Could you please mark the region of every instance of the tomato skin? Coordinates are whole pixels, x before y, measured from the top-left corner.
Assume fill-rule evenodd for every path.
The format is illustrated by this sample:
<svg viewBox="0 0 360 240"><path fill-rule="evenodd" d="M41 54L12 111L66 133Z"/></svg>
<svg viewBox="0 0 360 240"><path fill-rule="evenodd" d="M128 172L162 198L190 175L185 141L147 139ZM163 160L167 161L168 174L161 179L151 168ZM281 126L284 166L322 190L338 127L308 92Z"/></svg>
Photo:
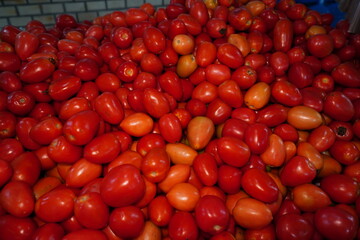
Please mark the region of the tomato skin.
<svg viewBox="0 0 360 240"><path fill-rule="evenodd" d="M255 229L262 228L268 225L273 219L272 214L268 206L264 203L258 200L251 198L243 198L238 200L232 212L235 219L236 223L245 228L251 229Z"/></svg>
<svg viewBox="0 0 360 240"><path fill-rule="evenodd" d="M287 118L288 109L284 106L280 104L275 103L267 106L258 111L256 120L259 124L260 123L264 124L269 127L274 127L279 125L285 122Z"/></svg>
<svg viewBox="0 0 360 240"><path fill-rule="evenodd" d="M247 107L254 110L258 110L265 106L269 101L271 93L271 89L269 85L267 83L263 82L258 82L251 86L244 95L244 102Z"/></svg>
<svg viewBox="0 0 360 240"><path fill-rule="evenodd" d="M0 201L4 209L10 214L16 217L26 217L30 215L34 210L35 200L32 191L31 185L25 182L21 181L10 181L3 187L0 193Z"/></svg>
<svg viewBox="0 0 360 240"><path fill-rule="evenodd" d="M34 231L33 239L36 240L40 240L51 239L58 240L62 239L65 234L64 230L63 229L59 224L55 223L45 223L45 224L36 229L35 233Z"/></svg>
<svg viewBox="0 0 360 240"><path fill-rule="evenodd" d="M288 123L298 129L303 130L313 129L319 127L322 122L322 118L320 114L320 113L313 109L308 107L299 105L294 107L290 108L288 112L288 117L287 119Z"/></svg>
<svg viewBox="0 0 360 240"><path fill-rule="evenodd" d="M272 178L264 171L260 169L254 168L253 169L249 169L245 171L242 177L241 183L243 188L247 194L254 198L263 202L269 203L273 202L278 199L279 190L276 184Z"/></svg>
<svg viewBox="0 0 360 240"><path fill-rule="evenodd" d="M63 135L62 135L52 141L48 147L48 154L50 158L51 159L55 162L60 163L73 163L80 159L83 151L81 147L73 144L68 141Z"/></svg>
<svg viewBox="0 0 360 240"><path fill-rule="evenodd" d="M74 114L65 122L63 128L63 132L65 137L69 143L77 145L84 145L88 143L93 139L96 134L99 127L100 119L99 115L94 111L90 110L86 110Z"/></svg>
<svg viewBox="0 0 360 240"><path fill-rule="evenodd" d="M7 97L7 109L14 114L20 116L24 116L30 112L33 108L35 104L35 100L33 96L29 93L26 92L22 90L20 90L9 93Z"/></svg>
<svg viewBox="0 0 360 240"><path fill-rule="evenodd" d="M315 212L314 221L316 229L320 232L320 234L328 239L338 239L339 236L342 239L352 239L355 237L358 226L358 221L349 213L343 210L336 207L332 207L328 206L330 207L325 207L320 209Z"/></svg>
<svg viewBox="0 0 360 240"><path fill-rule="evenodd" d="M171 206L180 211L186 211L188 212L193 211L197 203L200 198L200 194L198 188L196 188L193 184L186 182L180 182L182 183L177 183L166 193L166 197L168 200Z"/></svg>
<svg viewBox="0 0 360 240"><path fill-rule="evenodd" d="M273 41L274 45L274 49L277 51L287 52L291 47L293 40L293 25L291 21L286 19L280 19L282 20L278 20L273 29L274 33Z"/></svg>
<svg viewBox="0 0 360 240"><path fill-rule="evenodd" d="M146 114L142 113L133 113L132 115L126 116L120 124L120 127L127 133L132 136L139 137L143 136L151 132L153 128L154 122L151 117Z"/></svg>
<svg viewBox="0 0 360 240"><path fill-rule="evenodd" d="M16 54L21 58L19 59L24 60L31 55L36 51L39 45L39 40L37 36L36 35L26 31L22 31L16 35L14 48L15 47Z"/></svg>
<svg viewBox="0 0 360 240"><path fill-rule="evenodd" d="M232 80L227 80L218 86L218 95L219 97L223 102L231 107L235 108L240 107L243 103L243 95L236 81Z"/></svg>
<svg viewBox="0 0 360 240"><path fill-rule="evenodd" d="M49 85L49 94L53 100L55 100L60 101L69 99L70 97L74 95L80 90L81 86L81 79L75 76L66 76L57 80L53 82Z"/></svg>
<svg viewBox="0 0 360 240"><path fill-rule="evenodd" d="M269 143L269 139L271 134L271 129L264 124L260 123L253 123L255 124L250 124L246 129L244 133L244 140L250 149L251 152L255 154L260 154L264 152L267 147Z"/></svg>
<svg viewBox="0 0 360 240"><path fill-rule="evenodd" d="M199 178L202 183L206 186L211 186L215 185L218 179L218 173L217 164L215 158L210 154L205 152L205 153L198 154L194 160L193 164L193 168L195 172L195 173Z"/></svg>
<svg viewBox="0 0 360 240"><path fill-rule="evenodd" d="M66 234L62 239L65 240L86 240L84 239L94 240L98 239L99 240L106 240L107 238L104 232L99 230L87 229L78 229L80 230L75 230L71 232Z"/></svg>
<svg viewBox="0 0 360 240"><path fill-rule="evenodd" d="M360 81L359 72L355 67L354 65L349 62L344 62L346 63L342 63L335 68L331 73L331 75L336 83L348 87L359 87L360 85Z"/></svg>
<svg viewBox="0 0 360 240"><path fill-rule="evenodd" d="M156 197L149 203L148 208L149 219L155 224L160 227L163 227L168 225L174 213L174 210L165 196L161 195L160 195Z"/></svg>
<svg viewBox="0 0 360 240"><path fill-rule="evenodd" d="M332 157L334 157L336 160L345 165L349 165L354 163L359 159L360 155L360 151L353 142L349 141L340 140L336 140L333 145L329 148L329 151Z"/></svg>
<svg viewBox="0 0 360 240"><path fill-rule="evenodd" d="M95 99L94 105L95 111L99 114L102 119L111 124L118 124L122 121L124 117L124 113L123 108L119 100L114 93L108 92L104 92Z"/></svg>
<svg viewBox="0 0 360 240"><path fill-rule="evenodd" d="M164 94L155 89L145 89L144 92L144 96L143 103L147 112L152 116L156 118L159 118L170 111L170 106L168 101L164 95Z"/></svg>
<svg viewBox="0 0 360 240"><path fill-rule="evenodd" d="M120 207L129 205L135 203L140 200L143 196L145 192L145 184L140 172L137 168L133 166L128 164L124 164L116 167L106 174L101 184L100 188L100 192L103 199L106 204L113 207Z"/></svg>
<svg viewBox="0 0 360 240"><path fill-rule="evenodd" d="M41 168L41 164L34 152L31 152L27 151L22 153L13 160L10 163L13 170L12 180L24 181L31 185L34 185L37 181L40 175Z"/></svg>
<svg viewBox="0 0 360 240"><path fill-rule="evenodd" d="M204 41L206 42L202 42L197 46L195 56L196 63L201 67L205 67L213 63L215 60L217 56L217 50L215 45L211 42L210 42Z"/></svg>
<svg viewBox="0 0 360 240"><path fill-rule="evenodd" d="M59 222L64 220L68 218L72 215L73 211L75 195L73 191L68 188L59 186L59 187L54 189L46 193L39 198L35 203L35 213L37 217L46 222Z"/></svg>
<svg viewBox="0 0 360 240"><path fill-rule="evenodd" d="M299 214L291 213L283 215L276 221L276 235L279 240L292 239L308 239L308 240L312 239L315 230L313 225L308 221L307 221L305 217Z"/></svg>
<svg viewBox="0 0 360 240"><path fill-rule="evenodd" d="M239 192L241 185L242 171L238 168L224 164L218 168L218 184L221 189L222 190L226 193L230 194L234 194Z"/></svg>
<svg viewBox="0 0 360 240"><path fill-rule="evenodd" d="M27 83L30 83L41 82L45 80L50 77L53 72L54 72L55 68L54 60L49 58L41 57L42 58L37 58L29 62L23 67L20 70L20 76L21 80Z"/></svg>
<svg viewBox="0 0 360 240"><path fill-rule="evenodd" d="M311 144L320 152L322 152L328 150L332 145L335 142L336 136L334 132L329 126L323 125L316 128L309 134L308 141Z"/></svg>
<svg viewBox="0 0 360 240"><path fill-rule="evenodd" d="M21 61L19 57L14 53L8 52L0 52L0 70L3 71L17 72L21 67Z"/></svg>
<svg viewBox="0 0 360 240"><path fill-rule="evenodd" d="M217 143L218 151L220 158L226 163L232 166L236 167L240 167L245 165L248 161L250 157L250 149L248 145L243 141L239 139L230 137L223 137L219 139Z"/></svg>
<svg viewBox="0 0 360 240"><path fill-rule="evenodd" d="M20 142L23 146L23 147L27 149L34 150L38 149L42 145L40 145L31 139L29 134L30 134L31 129L38 121L33 118L28 117L24 117L16 123L15 130L17 136ZM11 128L9 128L8 133L12 132Z"/></svg>
<svg viewBox="0 0 360 240"><path fill-rule="evenodd" d="M195 209L195 219L197 224L201 230L212 235L214 235L223 231L227 228L230 219L230 215L227 209L223 200L215 196L207 195L200 199Z"/></svg>
<svg viewBox="0 0 360 240"><path fill-rule="evenodd" d="M342 174L334 174L325 177L321 179L320 186L329 196L334 202L347 204L351 204L355 202L358 196L358 191L359 187L357 182L350 177Z"/></svg>
<svg viewBox="0 0 360 240"><path fill-rule="evenodd" d="M355 113L354 107L352 103L348 97L343 93L338 91L335 91L330 93L325 97L324 104L324 113L328 115L330 117L336 120L341 121L350 121L354 115Z"/></svg>
<svg viewBox="0 0 360 240"><path fill-rule="evenodd" d="M146 28L143 34L144 43L147 49L151 52L158 54L165 50L165 45L166 43L164 34L157 28L153 27L148 27L150 28Z"/></svg>
<svg viewBox="0 0 360 240"><path fill-rule="evenodd" d="M194 240L198 239L199 233L199 231L194 218L191 213L188 212L178 211L172 217L169 223L168 230L169 228L169 235L172 239L177 240L186 239L190 240Z"/></svg>
<svg viewBox="0 0 360 240"><path fill-rule="evenodd" d="M306 158L302 156L295 156L289 160L288 161L283 168L280 173L280 177L281 181L285 186L289 186L294 187L302 184L309 183L316 177L316 169L314 165Z"/></svg>
<svg viewBox="0 0 360 240"><path fill-rule="evenodd" d="M319 209L321 209L330 205L331 201L328 195L319 187L315 185L310 183L306 183L306 184L299 185L293 188L292 193L293 194L292 199L296 207L297 207L302 211L310 212L314 212Z"/></svg>
<svg viewBox="0 0 360 240"><path fill-rule="evenodd" d="M55 138L59 137L62 133L62 124L58 118L54 117L49 117L39 122L31 128L30 132L29 134L32 139L38 143L43 145L47 145L51 143Z"/></svg>
<svg viewBox="0 0 360 240"><path fill-rule="evenodd" d="M95 192L90 192L77 197L74 204L74 215L81 225L87 228L94 229L100 229L104 228L107 224L109 217L109 209L107 205L103 201L100 194Z"/></svg>
<svg viewBox="0 0 360 240"><path fill-rule="evenodd" d="M307 49L309 50L310 54L316 57L321 58L328 56L333 50L334 48L334 41L332 37L330 35L326 34L318 34L311 37L307 40Z"/></svg>
<svg viewBox="0 0 360 240"><path fill-rule="evenodd" d="M98 136L94 138L88 143L85 145L83 153L84 158L85 158L91 162L99 164L107 163L110 162L116 158L121 151L121 147L119 142L117 138L114 134L110 133L105 133L105 134Z"/></svg>
<svg viewBox="0 0 360 240"><path fill-rule="evenodd" d="M20 218L13 216L9 214L4 214L0 216L0 236L2 236L2 239L7 240L23 240L30 239L36 230L37 229L37 225L35 221L31 218L30 217Z"/></svg>
<svg viewBox="0 0 360 240"><path fill-rule="evenodd" d="M145 223L145 218L142 211L138 207L132 206L123 206L125 207L116 208L111 212L109 220L109 225L111 229L118 237L123 238L135 238L139 236L144 227Z"/></svg>

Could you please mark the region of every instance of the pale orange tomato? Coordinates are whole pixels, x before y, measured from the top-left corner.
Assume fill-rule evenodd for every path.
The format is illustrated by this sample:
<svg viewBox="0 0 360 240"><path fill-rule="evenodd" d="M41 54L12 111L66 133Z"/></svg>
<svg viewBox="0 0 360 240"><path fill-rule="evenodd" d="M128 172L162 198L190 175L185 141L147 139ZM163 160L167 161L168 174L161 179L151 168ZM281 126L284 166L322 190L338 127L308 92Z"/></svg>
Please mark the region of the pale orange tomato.
<svg viewBox="0 0 360 240"><path fill-rule="evenodd" d="M244 95L244 102L246 106L251 109L256 110L260 109L266 105L267 105L270 99L271 92L271 88L270 87L267 83L263 82L258 82L249 88Z"/></svg>
<svg viewBox="0 0 360 240"><path fill-rule="evenodd" d="M191 119L187 127L187 138L191 147L196 150L202 149L205 148L213 136L215 131L215 128L214 124L210 118L203 116L198 116Z"/></svg>
<svg viewBox="0 0 360 240"><path fill-rule="evenodd" d="M193 185L189 183L179 183L174 185L166 195L167 198L170 204L171 205L176 209L182 211L190 211L194 210L195 207L200 198L200 194L198 189Z"/></svg>
<svg viewBox="0 0 360 240"><path fill-rule="evenodd" d="M296 106L289 109L288 114L287 120L289 124L290 124L294 127L300 130L308 130L313 129L319 126L323 123L323 120L321 114L314 109L306 106L298 105L300 106Z"/></svg>
<svg viewBox="0 0 360 240"><path fill-rule="evenodd" d="M172 41L172 46L175 51L176 52L181 55L186 55L192 53L194 49L195 45L194 39L190 36L186 34L179 34L175 36Z"/></svg>

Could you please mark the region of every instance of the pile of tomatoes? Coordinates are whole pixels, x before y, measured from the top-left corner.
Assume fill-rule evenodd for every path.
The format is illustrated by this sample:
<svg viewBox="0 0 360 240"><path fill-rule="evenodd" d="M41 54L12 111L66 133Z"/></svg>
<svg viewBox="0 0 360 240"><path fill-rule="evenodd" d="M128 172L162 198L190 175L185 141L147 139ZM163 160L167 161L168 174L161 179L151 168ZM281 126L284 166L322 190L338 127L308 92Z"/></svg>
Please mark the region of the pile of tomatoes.
<svg viewBox="0 0 360 240"><path fill-rule="evenodd" d="M39 21L30 21L23 30L11 25L1 28L0 36L0 239L6 240L157 239L191 240L200 239L278 239L282 240L359 239L360 193L360 34L348 33L349 22L345 20L332 24L332 14L322 14L292 0L171 0L167 7L155 9L149 2L137 8L113 12L90 21L78 22L71 15L63 14L57 16L55 25L48 29Z"/></svg>

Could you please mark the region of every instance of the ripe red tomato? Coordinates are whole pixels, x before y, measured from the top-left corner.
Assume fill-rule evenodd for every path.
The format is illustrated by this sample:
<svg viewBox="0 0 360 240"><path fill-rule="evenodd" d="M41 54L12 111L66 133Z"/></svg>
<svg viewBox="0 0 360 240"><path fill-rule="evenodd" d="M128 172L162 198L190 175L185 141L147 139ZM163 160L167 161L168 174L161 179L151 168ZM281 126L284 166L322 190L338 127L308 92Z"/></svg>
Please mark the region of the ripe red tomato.
<svg viewBox="0 0 360 240"><path fill-rule="evenodd" d="M124 164L114 168L105 175L100 187L100 192L103 199L106 204L113 207L121 207L133 204L137 202L144 196L145 190L145 184L140 172L137 168L132 165Z"/></svg>
<svg viewBox="0 0 360 240"><path fill-rule="evenodd" d="M109 226L116 236L123 238L135 238L140 235L144 227L145 223L145 218L140 208L133 206L126 206L122 207L116 208L110 214L109 222Z"/></svg>
<svg viewBox="0 0 360 240"><path fill-rule="evenodd" d="M299 239L297 238L306 239L312 239L313 235L314 235L315 229L313 225L302 215L293 213L283 214L277 221L276 224L276 235L279 240L292 239Z"/></svg>
<svg viewBox="0 0 360 240"><path fill-rule="evenodd" d="M198 239L199 233L198 226L197 228L196 222L192 214L188 212L179 211L175 213L174 214L169 223L168 230L169 228L169 235L172 239L176 240L185 239L194 240Z"/></svg>

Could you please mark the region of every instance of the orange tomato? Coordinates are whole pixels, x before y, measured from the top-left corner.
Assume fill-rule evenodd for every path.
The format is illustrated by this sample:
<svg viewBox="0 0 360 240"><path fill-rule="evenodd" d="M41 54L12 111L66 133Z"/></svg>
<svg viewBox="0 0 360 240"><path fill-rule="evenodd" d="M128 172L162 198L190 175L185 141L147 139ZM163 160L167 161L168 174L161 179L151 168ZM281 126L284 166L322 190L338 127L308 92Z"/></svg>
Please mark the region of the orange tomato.
<svg viewBox="0 0 360 240"><path fill-rule="evenodd" d="M258 16L266 7L265 3L261 2L263 1L256 0L255 1L251 1L246 4L246 7L250 12L253 16Z"/></svg>
<svg viewBox="0 0 360 240"><path fill-rule="evenodd" d="M284 163L286 155L286 151L283 140L277 135L275 134L271 134L269 140L269 145L267 149L260 156L264 163L271 166L278 167L282 165Z"/></svg>
<svg viewBox="0 0 360 240"><path fill-rule="evenodd" d="M264 227L268 225L273 219L272 213L269 207L264 203L258 200L251 198L243 198L238 200L232 212L235 220L237 224L244 228L253 229L259 229Z"/></svg>
<svg viewBox="0 0 360 240"><path fill-rule="evenodd" d="M239 49L243 56L243 57L247 56L250 52L251 51L250 46L245 36L244 36L240 34L230 34L228 38L228 42L234 45Z"/></svg>
<svg viewBox="0 0 360 240"><path fill-rule="evenodd" d="M197 203L200 198L200 194L198 189L193 185L189 183L176 183L170 190L166 195L167 198L170 204L171 205L176 209L182 211L193 211Z"/></svg>
<svg viewBox="0 0 360 240"><path fill-rule="evenodd" d="M284 141L284 145L286 154L285 161L286 161L290 160L294 155L295 157L295 155L297 151L297 147L295 143L291 141Z"/></svg>
<svg viewBox="0 0 360 240"><path fill-rule="evenodd" d="M194 55L193 54L189 54L187 55L183 55L179 57L178 62L176 67L176 71L178 75L182 78L185 78L189 76L196 70L197 66L196 60Z"/></svg>
<svg viewBox="0 0 360 240"><path fill-rule="evenodd" d="M331 157L325 154L322 154L323 160L323 166L319 171L317 175L317 176L321 178L333 174L337 174L341 173L342 169L342 167L340 163L338 161ZM344 174L346 175L345 171L347 171L344 168Z"/></svg>
<svg viewBox="0 0 360 240"><path fill-rule="evenodd" d="M175 36L172 41L172 46L175 51L176 52L181 55L186 55L192 53L194 49L195 45L194 39L190 36L186 34L179 34Z"/></svg>
<svg viewBox="0 0 360 240"><path fill-rule="evenodd" d="M307 30L305 34L305 38L308 39L313 36L319 34L325 34L327 33L326 29L322 26L318 25L313 25L311 26L307 29Z"/></svg>
<svg viewBox="0 0 360 240"><path fill-rule="evenodd" d="M308 130L313 129L319 126L323 123L323 120L321 114L314 109L306 106L303 106L299 105L301 106L296 106L289 109L287 121L290 124L294 127L300 130Z"/></svg>
<svg viewBox="0 0 360 240"><path fill-rule="evenodd" d="M189 146L182 143L168 143L166 146L166 151L170 157L172 163L175 164L185 164L192 165L193 162L198 153L192 148Z"/></svg>
<svg viewBox="0 0 360 240"><path fill-rule="evenodd" d="M123 152L117 157L112 161L109 164L107 168L107 172L108 172L115 167L121 165L126 164L130 164L140 169L143 158L138 152L130 150L126 150L128 151Z"/></svg>
<svg viewBox="0 0 360 240"><path fill-rule="evenodd" d="M263 82L258 82L249 88L244 95L244 102L246 106L251 109L256 110L260 109L266 105L267 105L270 99L271 92L271 88L270 87L267 83Z"/></svg>
<svg viewBox="0 0 360 240"><path fill-rule="evenodd" d="M231 214L235 206L239 199L246 198L250 197L249 196L248 194L241 190L238 193L232 194L227 195L225 203L227 208Z"/></svg>
<svg viewBox="0 0 360 240"><path fill-rule="evenodd" d="M207 146L207 145L213 136L215 131L215 127L214 124L210 118L203 116L198 116L191 119L187 127L187 138L191 147L196 150L202 149Z"/></svg>
<svg viewBox="0 0 360 240"><path fill-rule="evenodd" d="M145 113L137 112L125 117L120 124L120 127L127 133L132 136L136 137L140 137L145 135L149 133L153 130L154 123L151 117Z"/></svg>
<svg viewBox="0 0 360 240"><path fill-rule="evenodd" d="M185 164L177 164L172 166L171 166L167 175L164 180L159 183L158 184L158 188L163 192L167 193L175 184L188 181L190 174L191 167L189 165Z"/></svg>
<svg viewBox="0 0 360 240"><path fill-rule="evenodd" d="M321 169L323 166L324 162L322 154L317 150L314 146L307 142L299 142L297 148L297 155L305 157L312 163L317 170Z"/></svg>
<svg viewBox="0 0 360 240"><path fill-rule="evenodd" d="M155 240L161 240L162 238L162 234L161 229L157 226L151 221L146 221L143 229L139 236L134 239L137 240L150 240L148 239Z"/></svg>
<svg viewBox="0 0 360 240"><path fill-rule="evenodd" d="M82 158L73 164L70 169L66 176L65 181L65 182L68 187L82 187L84 186L91 181L97 178L101 175L102 171L102 165L94 163L93 163L84 158Z"/></svg>
<svg viewBox="0 0 360 240"><path fill-rule="evenodd" d="M308 183L309 184L303 184L295 187L292 191L292 197L295 205L302 211L309 212L313 212L319 209L330 205L331 201L329 197L321 188L316 186L316 185Z"/></svg>

